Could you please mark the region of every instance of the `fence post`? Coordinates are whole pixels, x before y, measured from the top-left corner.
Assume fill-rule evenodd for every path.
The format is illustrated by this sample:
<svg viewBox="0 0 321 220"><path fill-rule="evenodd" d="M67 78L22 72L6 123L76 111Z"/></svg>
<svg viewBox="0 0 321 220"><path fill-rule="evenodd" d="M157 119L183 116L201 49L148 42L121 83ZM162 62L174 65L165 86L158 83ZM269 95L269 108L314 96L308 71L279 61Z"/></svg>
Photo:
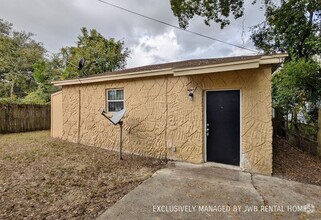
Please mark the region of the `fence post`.
<svg viewBox="0 0 321 220"><path fill-rule="evenodd" d="M321 158L321 109L318 109L318 126L317 130L318 128L317 139L318 144L317 149L317 156L320 160Z"/></svg>
<svg viewBox="0 0 321 220"><path fill-rule="evenodd" d="M278 123L277 118L277 111L276 107L273 111L274 115L274 118L272 115L272 119L273 135L273 141L277 136Z"/></svg>
<svg viewBox="0 0 321 220"><path fill-rule="evenodd" d="M293 111L293 125L294 137L294 141L295 147L300 148L300 134L298 126L297 114L297 110L295 108Z"/></svg>

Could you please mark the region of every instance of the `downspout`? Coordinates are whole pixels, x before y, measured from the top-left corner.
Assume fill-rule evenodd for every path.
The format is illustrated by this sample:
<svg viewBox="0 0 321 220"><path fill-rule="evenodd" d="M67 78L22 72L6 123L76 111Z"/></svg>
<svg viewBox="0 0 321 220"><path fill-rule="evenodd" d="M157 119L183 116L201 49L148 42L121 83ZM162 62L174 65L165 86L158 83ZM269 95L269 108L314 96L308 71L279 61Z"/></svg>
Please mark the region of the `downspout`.
<svg viewBox="0 0 321 220"><path fill-rule="evenodd" d="M168 80L169 76L166 77L165 95L165 107L166 105L165 110L165 157L166 161L168 159L167 156L168 151L167 140L167 134L168 126L167 128L168 124L167 122L168 120Z"/></svg>
<svg viewBox="0 0 321 220"><path fill-rule="evenodd" d="M77 135L78 133L77 142L78 143L80 143L80 129L81 113L81 90L79 89L78 93L79 97L78 108L78 130Z"/></svg>

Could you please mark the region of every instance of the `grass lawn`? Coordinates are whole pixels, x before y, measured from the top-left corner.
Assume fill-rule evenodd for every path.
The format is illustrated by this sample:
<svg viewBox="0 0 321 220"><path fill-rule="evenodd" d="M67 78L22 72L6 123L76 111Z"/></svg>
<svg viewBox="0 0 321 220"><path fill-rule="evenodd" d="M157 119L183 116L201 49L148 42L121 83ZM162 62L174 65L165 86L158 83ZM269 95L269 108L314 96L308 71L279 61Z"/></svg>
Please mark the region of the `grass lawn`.
<svg viewBox="0 0 321 220"><path fill-rule="evenodd" d="M101 214L126 194L152 175L158 169L164 166L165 162L153 159L130 155L124 155L124 161L118 160L118 154L104 149L73 144L59 140L51 139L48 131L0 135L0 219L93 219Z"/></svg>

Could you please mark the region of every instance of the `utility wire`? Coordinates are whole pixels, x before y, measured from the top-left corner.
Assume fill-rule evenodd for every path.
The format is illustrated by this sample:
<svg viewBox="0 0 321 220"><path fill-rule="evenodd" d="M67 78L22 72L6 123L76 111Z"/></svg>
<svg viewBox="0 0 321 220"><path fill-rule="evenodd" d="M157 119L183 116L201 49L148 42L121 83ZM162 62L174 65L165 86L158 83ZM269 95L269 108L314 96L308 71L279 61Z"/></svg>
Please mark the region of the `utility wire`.
<svg viewBox="0 0 321 220"><path fill-rule="evenodd" d="M103 0L96 0L98 1L105 4L119 9L130 13L159 23L169 26L176 29L190 33L202 37L215 41L228 45L242 49L250 51L255 53L259 53L257 50L246 48L242 46L235 44L230 43L214 38L200 33L184 29L166 22L150 17L139 13L122 7L108 2Z"/></svg>

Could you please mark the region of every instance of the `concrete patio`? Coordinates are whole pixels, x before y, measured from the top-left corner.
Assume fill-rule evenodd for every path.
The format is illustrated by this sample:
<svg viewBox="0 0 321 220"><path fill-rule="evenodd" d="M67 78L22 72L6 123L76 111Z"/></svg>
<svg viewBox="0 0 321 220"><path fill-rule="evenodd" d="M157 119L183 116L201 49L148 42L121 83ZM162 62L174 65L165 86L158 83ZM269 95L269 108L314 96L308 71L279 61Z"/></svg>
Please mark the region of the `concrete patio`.
<svg viewBox="0 0 321 220"><path fill-rule="evenodd" d="M98 220L107 219L290 219L321 219L321 187L313 185L305 184L273 177L247 173L241 171L236 169L226 169L209 163L198 165L176 162L170 162L167 168L157 171L151 178L147 180L124 197L99 217Z"/></svg>

